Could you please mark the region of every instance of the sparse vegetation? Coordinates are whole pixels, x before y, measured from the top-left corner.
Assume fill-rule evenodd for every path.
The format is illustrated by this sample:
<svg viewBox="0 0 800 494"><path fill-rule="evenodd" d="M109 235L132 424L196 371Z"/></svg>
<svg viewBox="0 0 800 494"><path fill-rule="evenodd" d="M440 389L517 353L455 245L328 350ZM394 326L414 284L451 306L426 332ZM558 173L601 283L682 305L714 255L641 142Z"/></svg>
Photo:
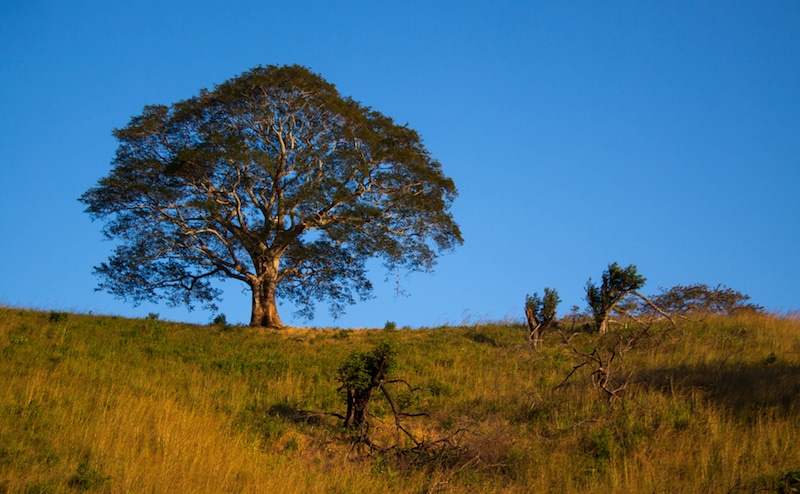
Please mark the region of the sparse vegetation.
<svg viewBox="0 0 800 494"><path fill-rule="evenodd" d="M772 315L748 311L681 321L677 329L665 320L656 320L630 350L619 352L619 342L628 342L643 328L634 321L604 335L561 321L570 345L563 345L559 331L546 332L542 346L531 347L522 326L489 324L414 330L375 331L236 329L220 324L194 326L153 319L129 319L71 314L67 316L0 307L0 492L333 492L458 493L599 492L796 492L800 475L800 319L795 315ZM371 354L388 336L397 349L392 373L418 388L396 385L390 395L398 408L426 412L426 416L404 418L403 427L427 446L443 440L426 455L413 454L414 440L396 441L395 415L388 400L373 400L368 410L371 437L394 446L392 450L359 450L339 417L306 410L344 412L338 369L353 354ZM612 391L624 382L624 403L613 399L593 382L593 366L581 367L559 388L576 364L573 348L590 355L594 348L604 357L616 347Z"/></svg>

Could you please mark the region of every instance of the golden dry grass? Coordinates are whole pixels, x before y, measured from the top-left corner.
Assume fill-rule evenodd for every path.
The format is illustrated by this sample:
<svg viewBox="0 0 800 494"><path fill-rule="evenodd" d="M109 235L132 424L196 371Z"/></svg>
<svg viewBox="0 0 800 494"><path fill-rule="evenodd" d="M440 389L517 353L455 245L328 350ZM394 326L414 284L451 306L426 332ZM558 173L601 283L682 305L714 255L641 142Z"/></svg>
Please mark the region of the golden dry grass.
<svg viewBox="0 0 800 494"><path fill-rule="evenodd" d="M0 307L0 492L309 492L313 493L414 492L778 492L800 465L800 322L795 316L750 316L711 319L659 333L619 360L615 375L628 382L624 404L611 402L593 384L588 372L578 371L567 384L555 390L575 364L574 353L551 334L540 351L528 347L520 327L492 325L410 331L258 330L188 326L159 321L51 314ZM343 413L335 379L336 368L350 351L364 349L387 337L394 339L400 351L396 374L419 389L412 392L400 383L392 387L395 398L411 410L427 410L428 416L404 419L409 432L430 442L449 436L453 447L444 456L421 458L409 454L410 441L403 442L406 453L360 454L332 415L297 418L296 409ZM375 400L372 436L376 443L391 445L397 438L387 403ZM609 347L598 335L580 334L572 342L584 349Z"/></svg>

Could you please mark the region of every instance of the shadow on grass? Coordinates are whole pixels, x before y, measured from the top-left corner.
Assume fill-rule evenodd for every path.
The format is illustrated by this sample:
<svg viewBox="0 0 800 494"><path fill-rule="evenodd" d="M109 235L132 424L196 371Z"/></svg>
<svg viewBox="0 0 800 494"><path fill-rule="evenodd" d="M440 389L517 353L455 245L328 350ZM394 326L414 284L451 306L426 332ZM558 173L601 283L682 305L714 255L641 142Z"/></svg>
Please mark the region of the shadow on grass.
<svg viewBox="0 0 800 494"><path fill-rule="evenodd" d="M278 417L296 424L319 425L323 425L323 416L333 415L337 417L342 417L338 415L299 409L285 402L281 402L273 405L269 408L268 413L271 416Z"/></svg>
<svg viewBox="0 0 800 494"><path fill-rule="evenodd" d="M474 330L469 332L465 336L469 339L480 344L487 344L493 347L498 347L499 343L492 337L483 333Z"/></svg>
<svg viewBox="0 0 800 494"><path fill-rule="evenodd" d="M733 362L722 362L691 366L686 365L673 368L652 370L635 380L666 393L685 395L698 392L712 404L722 407L734 415L743 418L752 417L752 412L769 411L785 414L800 412L800 366L780 362L771 357L762 362L745 364Z"/></svg>

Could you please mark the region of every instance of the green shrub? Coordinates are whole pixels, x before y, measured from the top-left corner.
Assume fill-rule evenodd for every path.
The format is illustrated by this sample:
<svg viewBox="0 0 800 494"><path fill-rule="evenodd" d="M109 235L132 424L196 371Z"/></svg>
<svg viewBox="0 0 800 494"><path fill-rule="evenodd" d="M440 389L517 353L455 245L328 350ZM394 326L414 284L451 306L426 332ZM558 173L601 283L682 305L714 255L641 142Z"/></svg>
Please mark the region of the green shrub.
<svg viewBox="0 0 800 494"><path fill-rule="evenodd" d="M75 488L80 491L87 491L95 488L111 479L111 476L103 476L100 472L98 468L92 466L87 458L78 464L77 471L75 475L69 480L69 486Z"/></svg>
<svg viewBox="0 0 800 494"><path fill-rule="evenodd" d="M780 479L777 491L780 494L800 493L800 468L785 473Z"/></svg>
<svg viewBox="0 0 800 494"><path fill-rule="evenodd" d="M49 318L48 318L51 323L58 323L66 321L69 315L68 313L64 312L51 311L49 314Z"/></svg>
<svg viewBox="0 0 800 494"><path fill-rule="evenodd" d="M365 424L367 411L374 389L381 385L386 376L392 371L395 365L397 350L392 342L385 340L377 345L371 352L354 352L350 354L337 370L337 379L346 395L347 410L345 420L344 427L355 426L360 427Z"/></svg>

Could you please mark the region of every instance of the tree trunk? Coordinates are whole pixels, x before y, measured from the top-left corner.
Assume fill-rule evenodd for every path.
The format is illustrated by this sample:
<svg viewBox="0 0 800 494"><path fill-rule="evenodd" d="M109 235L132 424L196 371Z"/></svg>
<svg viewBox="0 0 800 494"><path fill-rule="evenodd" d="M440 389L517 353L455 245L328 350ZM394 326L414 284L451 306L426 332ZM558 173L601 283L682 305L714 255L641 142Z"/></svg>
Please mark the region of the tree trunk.
<svg viewBox="0 0 800 494"><path fill-rule="evenodd" d="M352 426L361 427L366 423L367 412L374 386L370 387L359 393L352 387L348 389L348 404L347 413L345 418L344 427L348 428Z"/></svg>
<svg viewBox="0 0 800 494"><path fill-rule="evenodd" d="M283 327L283 324L278 313L276 301L277 281L277 271L274 276L262 276L254 281L251 285L252 296L251 327Z"/></svg>
<svg viewBox="0 0 800 494"><path fill-rule="evenodd" d="M608 315L606 315L602 320L600 324L598 329L600 334L607 334L608 332L609 323L608 319Z"/></svg>
<svg viewBox="0 0 800 494"><path fill-rule="evenodd" d="M529 307L526 307L525 312L529 328L529 339L533 344L535 348L540 343L541 337L541 333L542 323L539 322L534 313Z"/></svg>

